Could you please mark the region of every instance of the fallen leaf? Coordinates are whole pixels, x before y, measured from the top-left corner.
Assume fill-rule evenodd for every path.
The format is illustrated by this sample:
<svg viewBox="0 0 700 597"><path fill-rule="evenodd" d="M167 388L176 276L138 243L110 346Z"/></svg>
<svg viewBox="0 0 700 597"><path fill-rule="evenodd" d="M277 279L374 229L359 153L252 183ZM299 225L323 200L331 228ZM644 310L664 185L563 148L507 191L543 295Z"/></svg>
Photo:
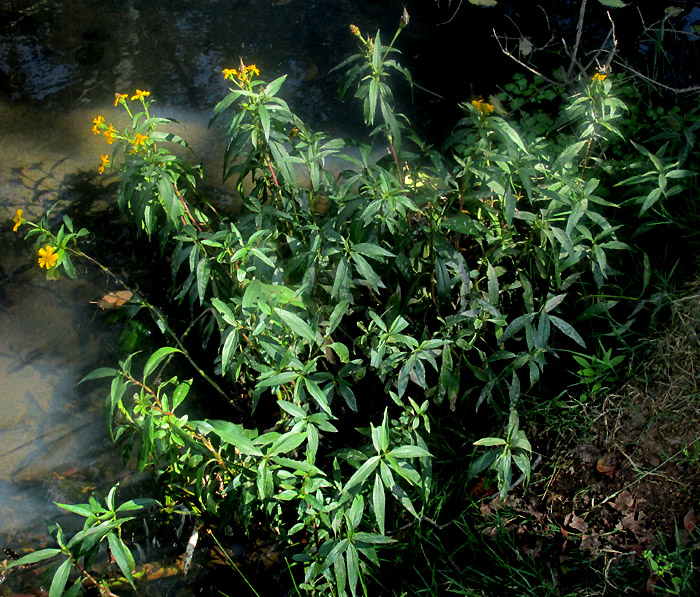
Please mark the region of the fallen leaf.
<svg viewBox="0 0 700 597"><path fill-rule="evenodd" d="M594 534L588 535L584 534L579 549L592 552L595 555L598 551L600 547L600 540L598 535Z"/></svg>
<svg viewBox="0 0 700 597"><path fill-rule="evenodd" d="M634 498L629 491L625 490L618 495L613 504L614 508L619 511L625 513L633 507L634 503Z"/></svg>
<svg viewBox="0 0 700 597"><path fill-rule="evenodd" d="M639 515L639 519L636 519L634 513L630 513L622 519L621 524L622 528L630 530L635 536L639 538L643 538L647 535L645 527L643 520L644 515L640 511Z"/></svg>
<svg viewBox="0 0 700 597"><path fill-rule="evenodd" d="M696 530L697 526L697 519L695 513L692 508L684 517L683 522L685 529L690 533Z"/></svg>
<svg viewBox="0 0 700 597"><path fill-rule="evenodd" d="M588 528L588 524L580 517L576 515L572 512L566 516L564 523L568 526L582 533L586 532Z"/></svg>
<svg viewBox="0 0 700 597"><path fill-rule="evenodd" d="M118 292L107 293L95 303L103 310L111 310L116 309L122 306L132 298L133 293L126 291L116 291Z"/></svg>
<svg viewBox="0 0 700 597"><path fill-rule="evenodd" d="M597 471L608 476L612 477L616 469L616 464L614 454L607 453L598 459L596 466Z"/></svg>

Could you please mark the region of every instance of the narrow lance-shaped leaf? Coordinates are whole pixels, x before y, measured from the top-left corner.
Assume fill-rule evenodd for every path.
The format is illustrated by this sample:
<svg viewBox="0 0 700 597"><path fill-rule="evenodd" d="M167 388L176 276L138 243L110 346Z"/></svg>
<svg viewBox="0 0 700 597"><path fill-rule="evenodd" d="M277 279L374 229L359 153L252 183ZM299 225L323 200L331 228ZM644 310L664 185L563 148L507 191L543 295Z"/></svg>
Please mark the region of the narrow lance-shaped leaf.
<svg viewBox="0 0 700 597"><path fill-rule="evenodd" d="M381 534L385 535L385 491L379 472L375 473L375 478L372 502L375 518Z"/></svg>

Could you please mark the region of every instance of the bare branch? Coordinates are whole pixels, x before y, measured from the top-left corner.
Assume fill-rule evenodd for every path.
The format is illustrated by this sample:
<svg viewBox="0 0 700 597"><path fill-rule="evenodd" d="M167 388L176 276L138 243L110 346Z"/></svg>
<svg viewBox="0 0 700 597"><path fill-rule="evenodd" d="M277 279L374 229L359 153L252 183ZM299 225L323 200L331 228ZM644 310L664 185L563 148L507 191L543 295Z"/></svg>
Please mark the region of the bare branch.
<svg viewBox="0 0 700 597"><path fill-rule="evenodd" d="M582 0L579 16L579 20L577 26L576 38L574 47L572 52L571 61L567 74L566 78L569 79L574 68L576 64L576 57L579 49L582 33L585 14L586 4L587 6L587 0Z"/></svg>
<svg viewBox="0 0 700 597"><path fill-rule="evenodd" d="M493 31L493 35L497 42L502 53L504 54L534 74L541 77L548 82L555 85L560 85L560 83L549 78L530 66L519 59L503 46L494 28Z"/></svg>

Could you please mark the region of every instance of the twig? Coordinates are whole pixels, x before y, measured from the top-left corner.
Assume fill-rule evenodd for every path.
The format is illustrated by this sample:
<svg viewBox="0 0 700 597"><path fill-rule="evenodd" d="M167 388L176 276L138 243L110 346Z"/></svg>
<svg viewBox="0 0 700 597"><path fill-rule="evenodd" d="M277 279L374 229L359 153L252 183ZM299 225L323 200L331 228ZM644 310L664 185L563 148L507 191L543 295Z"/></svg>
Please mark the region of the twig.
<svg viewBox="0 0 700 597"><path fill-rule="evenodd" d="M462 6L463 0L460 0L459 4L457 8L451 17L447 21L440 23L437 24L437 26L445 25L450 23L455 17L458 12Z"/></svg>
<svg viewBox="0 0 700 597"><path fill-rule="evenodd" d="M631 72L635 75L649 82L665 89L672 92L677 93L685 93L692 92L700 90L700 85L695 85L690 87L684 88L675 88L661 83L644 75L627 64L621 61L618 61L622 66Z"/></svg>
<svg viewBox="0 0 700 597"><path fill-rule="evenodd" d="M607 11L607 15L611 23L612 29L612 35L614 43L614 46L608 57L604 66L604 70L608 70L617 50L618 46L618 41L616 35L615 28L615 24L613 20L609 11Z"/></svg>
<svg viewBox="0 0 700 597"><path fill-rule="evenodd" d="M560 85L560 83L544 75L540 72L533 68L516 57L508 50L501 44L500 40L494 28L492 31L495 38L503 54L504 54L534 74L542 78L549 83L556 85Z"/></svg>
<svg viewBox="0 0 700 597"><path fill-rule="evenodd" d="M587 0L582 0L579 16L579 20L577 26L577 30L575 42L571 57L571 62L569 67L567 71L566 78L568 79L570 78L576 63L576 57L580 46L580 42L582 34L585 11Z"/></svg>

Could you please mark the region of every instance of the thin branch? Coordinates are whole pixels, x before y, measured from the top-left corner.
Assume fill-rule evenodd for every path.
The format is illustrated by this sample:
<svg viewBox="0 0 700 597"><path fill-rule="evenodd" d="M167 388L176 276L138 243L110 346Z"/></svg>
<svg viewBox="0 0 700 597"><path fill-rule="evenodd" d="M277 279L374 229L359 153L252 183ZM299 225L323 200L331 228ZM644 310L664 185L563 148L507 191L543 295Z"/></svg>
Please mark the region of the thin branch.
<svg viewBox="0 0 700 597"><path fill-rule="evenodd" d="M534 74L542 78L546 81L551 84L558 85L562 84L551 79L522 61L516 57L508 50L502 45L500 40L494 28L492 31L495 38L503 54L504 54Z"/></svg>
<svg viewBox="0 0 700 597"><path fill-rule="evenodd" d="M614 45L613 49L610 53L606 62L604 66L604 70L608 70L615 55L618 47L618 41L616 35L615 28L615 24L611 16L610 11L607 11L607 15L611 23L612 29L612 36L614 41Z"/></svg>
<svg viewBox="0 0 700 597"><path fill-rule="evenodd" d="M695 85L690 87L682 88L675 88L661 83L655 80L644 75L627 64L621 61L616 61L621 65L635 75L653 84L672 92L677 93L685 93L697 91L700 91L700 85Z"/></svg>
<svg viewBox="0 0 700 597"><path fill-rule="evenodd" d="M580 45L581 40L587 0L582 0L579 16L579 20L577 26L576 38L574 47L572 53L571 58L571 62L569 68L567 72L566 78L569 79L577 61L576 59L577 55Z"/></svg>

